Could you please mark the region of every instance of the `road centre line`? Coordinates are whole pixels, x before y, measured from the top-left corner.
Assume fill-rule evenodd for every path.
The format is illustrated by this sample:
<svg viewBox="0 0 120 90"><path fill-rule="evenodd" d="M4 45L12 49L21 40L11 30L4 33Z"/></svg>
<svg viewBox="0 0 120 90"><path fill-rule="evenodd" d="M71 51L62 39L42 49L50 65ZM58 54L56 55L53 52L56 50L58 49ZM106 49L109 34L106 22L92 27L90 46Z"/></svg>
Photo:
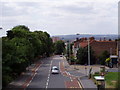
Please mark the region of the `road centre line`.
<svg viewBox="0 0 120 90"><path fill-rule="evenodd" d="M50 77L51 68L52 64L53 61L51 61L49 72L48 77L46 84L46 88L48 88L49 81Z"/></svg>

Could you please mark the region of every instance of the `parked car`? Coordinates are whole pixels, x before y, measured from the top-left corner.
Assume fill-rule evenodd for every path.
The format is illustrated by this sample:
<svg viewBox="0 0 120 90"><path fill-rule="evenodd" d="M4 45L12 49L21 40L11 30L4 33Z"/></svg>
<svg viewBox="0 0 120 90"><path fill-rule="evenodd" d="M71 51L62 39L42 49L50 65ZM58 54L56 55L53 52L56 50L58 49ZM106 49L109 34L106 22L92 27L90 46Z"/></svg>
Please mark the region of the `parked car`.
<svg viewBox="0 0 120 90"><path fill-rule="evenodd" d="M59 74L59 70L57 66L53 66L51 70L51 73L54 74Z"/></svg>

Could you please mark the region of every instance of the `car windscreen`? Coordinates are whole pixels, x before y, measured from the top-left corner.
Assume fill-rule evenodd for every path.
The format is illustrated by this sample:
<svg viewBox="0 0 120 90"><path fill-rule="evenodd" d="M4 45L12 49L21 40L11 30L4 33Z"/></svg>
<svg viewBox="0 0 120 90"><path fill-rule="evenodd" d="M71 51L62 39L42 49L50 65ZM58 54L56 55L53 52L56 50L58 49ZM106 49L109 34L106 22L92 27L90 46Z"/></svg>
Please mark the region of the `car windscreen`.
<svg viewBox="0 0 120 90"><path fill-rule="evenodd" d="M58 68L53 68L53 70L58 70Z"/></svg>

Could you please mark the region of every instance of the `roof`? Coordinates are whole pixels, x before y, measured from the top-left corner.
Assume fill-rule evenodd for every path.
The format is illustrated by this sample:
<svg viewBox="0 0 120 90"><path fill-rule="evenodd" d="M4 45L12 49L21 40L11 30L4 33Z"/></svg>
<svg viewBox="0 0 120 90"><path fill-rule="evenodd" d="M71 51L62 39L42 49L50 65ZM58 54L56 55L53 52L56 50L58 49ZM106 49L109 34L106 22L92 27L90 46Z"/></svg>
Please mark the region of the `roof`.
<svg viewBox="0 0 120 90"><path fill-rule="evenodd" d="M84 48L88 46L88 41L84 41L80 43L80 47ZM93 40L89 42L90 44L96 40Z"/></svg>
<svg viewBox="0 0 120 90"><path fill-rule="evenodd" d="M83 48L84 48L88 46L88 40L77 40L79 41L74 41L74 45L75 49L78 45ZM89 43L92 44L95 42L98 43L108 43L111 42L109 43L114 42L116 41L105 41L107 40L102 41L92 40L91 39Z"/></svg>
<svg viewBox="0 0 120 90"><path fill-rule="evenodd" d="M87 43L89 42L85 41L80 43L80 47L84 48L85 47L89 44Z"/></svg>

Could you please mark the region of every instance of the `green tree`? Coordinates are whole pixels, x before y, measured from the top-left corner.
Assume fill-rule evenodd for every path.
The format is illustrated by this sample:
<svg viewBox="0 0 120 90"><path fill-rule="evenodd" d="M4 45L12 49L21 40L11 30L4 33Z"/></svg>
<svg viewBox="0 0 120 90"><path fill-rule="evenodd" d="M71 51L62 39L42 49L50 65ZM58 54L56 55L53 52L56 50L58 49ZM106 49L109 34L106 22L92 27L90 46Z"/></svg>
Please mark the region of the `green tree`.
<svg viewBox="0 0 120 90"><path fill-rule="evenodd" d="M19 38L23 37L26 38L27 34L28 32L29 34L29 28L23 25L20 25L13 27L12 30L8 30L7 32L7 36L10 40L11 39L15 37L21 37Z"/></svg>
<svg viewBox="0 0 120 90"><path fill-rule="evenodd" d="M29 28L27 26L23 25L19 25L12 28L13 31L19 30L17 31L22 30L29 31Z"/></svg>
<svg viewBox="0 0 120 90"><path fill-rule="evenodd" d="M62 40L58 40L60 41L55 42L55 53L58 54L62 54L64 52L65 48L65 44Z"/></svg>
<svg viewBox="0 0 120 90"><path fill-rule="evenodd" d="M41 49L42 53L43 54L49 57L52 52L53 54L53 44L52 40L50 36L47 32L37 31L35 31L35 32L38 37L37 37L42 43L42 49L41 47L42 51Z"/></svg>
<svg viewBox="0 0 120 90"><path fill-rule="evenodd" d="M84 65L84 64L88 64L88 48L87 47L85 48L81 48L81 46L77 52L77 60L78 58L77 63ZM95 63L95 59L94 52L90 46L90 64L94 64Z"/></svg>
<svg viewBox="0 0 120 90"><path fill-rule="evenodd" d="M20 25L13 27L11 30L7 31L7 36L2 38L2 51L3 49L2 58L2 72L3 76L2 78L3 86L5 86L11 81L21 74L21 72L25 71L27 66L34 62L34 59L39 56L45 56L43 55L50 56L51 53L52 55L53 49L53 44L52 40L50 36L47 32L39 31L30 32L28 27L27 27L23 25Z"/></svg>
<svg viewBox="0 0 120 90"><path fill-rule="evenodd" d="M67 48L66 52L68 57L69 57L69 55L73 54L73 50L72 49L73 43L69 43L68 41Z"/></svg>

